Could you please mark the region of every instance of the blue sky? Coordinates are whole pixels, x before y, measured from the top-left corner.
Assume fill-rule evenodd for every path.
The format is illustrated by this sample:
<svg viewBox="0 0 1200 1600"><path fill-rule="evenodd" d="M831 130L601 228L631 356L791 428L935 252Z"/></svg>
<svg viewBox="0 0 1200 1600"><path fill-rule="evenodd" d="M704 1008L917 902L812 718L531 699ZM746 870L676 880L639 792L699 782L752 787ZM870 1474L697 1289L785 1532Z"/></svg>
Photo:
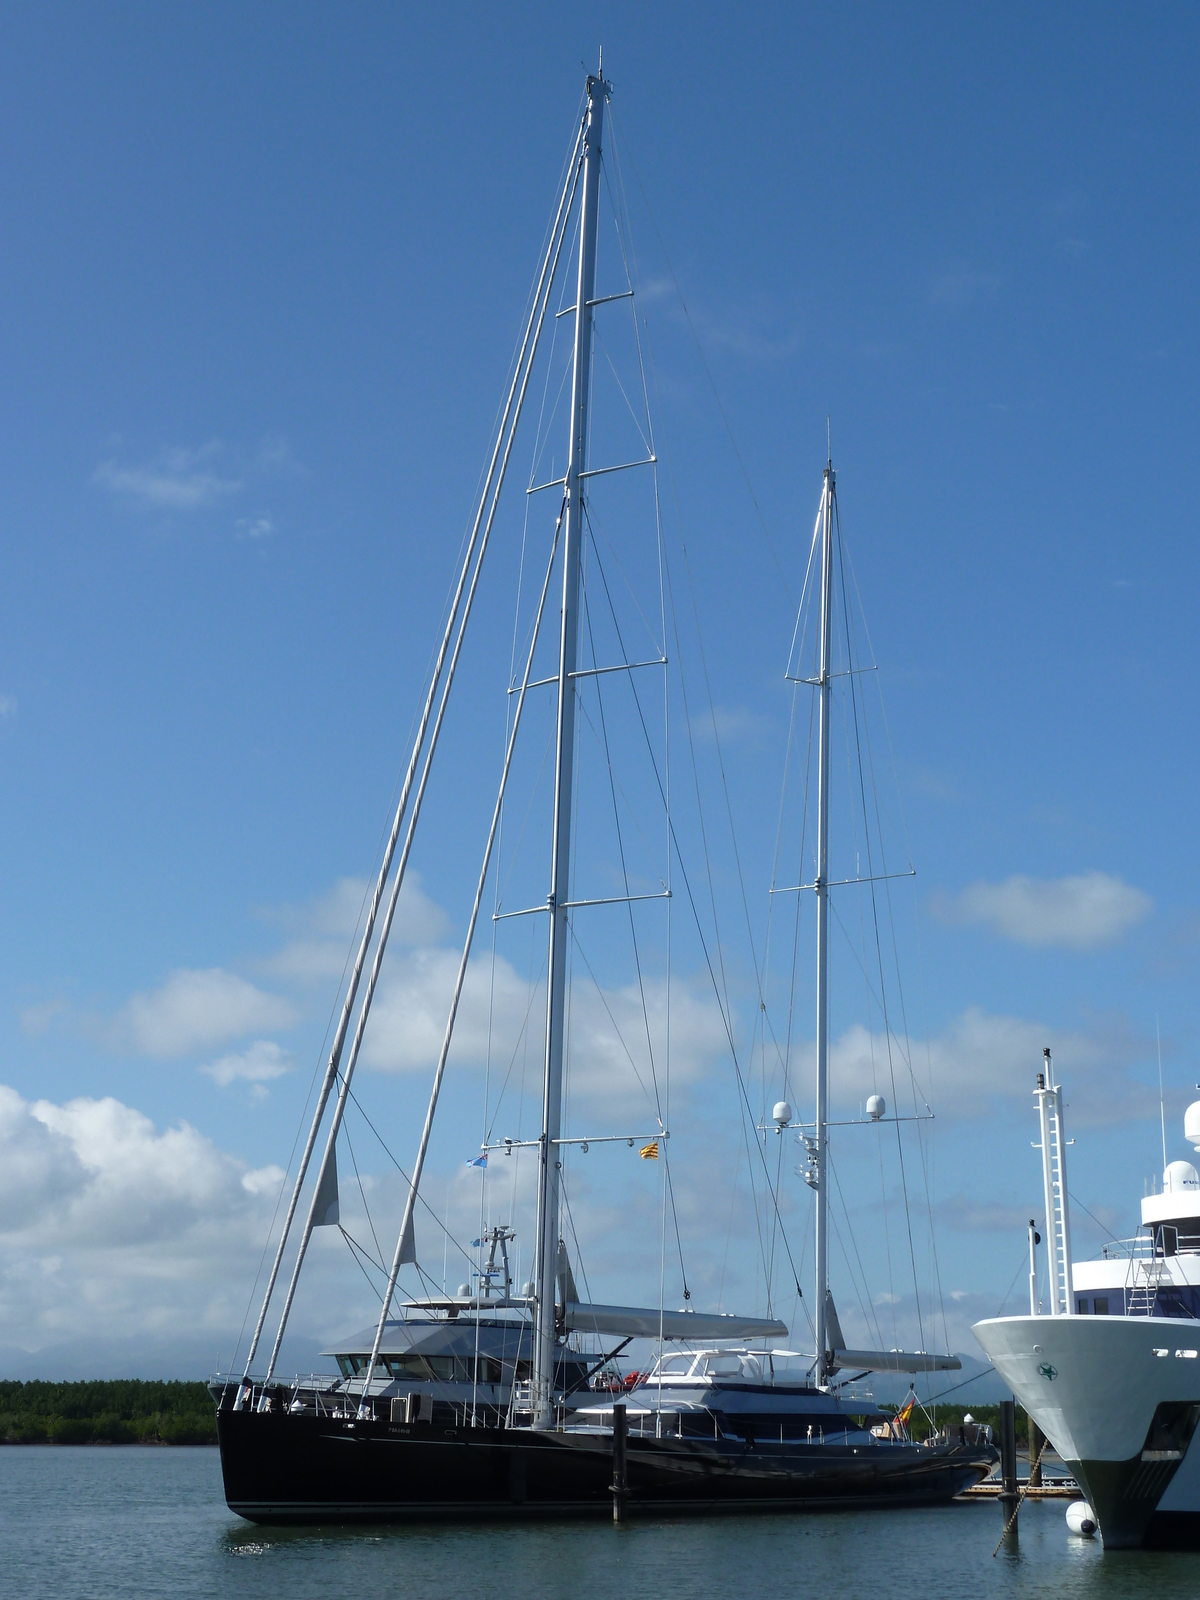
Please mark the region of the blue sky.
<svg viewBox="0 0 1200 1600"><path fill-rule="evenodd" d="M1194 859L1197 311L1195 16L1189 9L880 7L633 8L141 7L10 7L2 27L5 215L0 584L1 1042L7 1184L0 1346L30 1350L79 1341L79 1311L119 1367L152 1325L162 1362L194 1363L235 1336L349 941L360 881L370 874L576 112L584 68L603 44L657 371L654 413L673 538L686 537L755 938L764 925L788 710L782 677L831 422L842 512L881 676L916 878L903 961L913 1027L935 1065L937 1242L957 1349L1010 1283L1039 1185L1028 1091L1042 1043L1054 1043L1075 1119L1072 1190L1124 1234L1160 1154L1153 1034L1160 1017L1172 1157L1197 1070L1200 885ZM467 910L503 735L519 523L503 528L398 943L392 1051L364 1061L363 1100L401 1161L410 1159L431 1063L413 1012L432 1014ZM688 1236L700 1292L755 1299L749 1202L729 1208L738 1114L694 949L680 934L679 964L694 1003L674 1147ZM655 1289L658 1259L619 1260L622 1188L653 1213L653 1178L608 1166L588 1181L603 1297ZM324 1238L297 1330L313 1340L368 1319L372 1292ZM480 1071L466 1060L453 1083L431 1191L471 1212L457 1163L478 1142ZM712 849L738 1024L749 1035L754 991L726 828ZM384 1157L355 1146L385 1236L395 1227ZM859 1019L848 987L833 1022L842 1039ZM699 758L721 823L712 745Z"/></svg>

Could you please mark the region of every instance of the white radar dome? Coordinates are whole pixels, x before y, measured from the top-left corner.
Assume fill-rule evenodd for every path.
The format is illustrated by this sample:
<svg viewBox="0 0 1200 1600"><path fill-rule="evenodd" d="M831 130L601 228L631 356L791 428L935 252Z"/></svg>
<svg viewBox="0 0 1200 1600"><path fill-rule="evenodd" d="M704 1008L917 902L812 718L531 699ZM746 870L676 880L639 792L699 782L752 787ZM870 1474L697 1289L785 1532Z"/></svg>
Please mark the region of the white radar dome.
<svg viewBox="0 0 1200 1600"><path fill-rule="evenodd" d="M1186 1110L1184 1122L1185 1138L1195 1149L1200 1150L1200 1100L1191 1104Z"/></svg>
<svg viewBox="0 0 1200 1600"><path fill-rule="evenodd" d="M467 1283L462 1283L458 1289L458 1298L470 1298L470 1285Z"/></svg>
<svg viewBox="0 0 1200 1600"><path fill-rule="evenodd" d="M792 1108L787 1101L782 1100L774 1105L772 1116L776 1123L781 1127L787 1126L792 1118Z"/></svg>
<svg viewBox="0 0 1200 1600"><path fill-rule="evenodd" d="M871 1120L878 1121L884 1117L886 1110L886 1103L883 1097L877 1094L869 1097L866 1102L866 1113Z"/></svg>
<svg viewBox="0 0 1200 1600"><path fill-rule="evenodd" d="M1182 1160L1172 1162L1164 1169L1163 1180L1163 1193L1181 1193L1200 1190L1200 1176L1194 1166Z"/></svg>

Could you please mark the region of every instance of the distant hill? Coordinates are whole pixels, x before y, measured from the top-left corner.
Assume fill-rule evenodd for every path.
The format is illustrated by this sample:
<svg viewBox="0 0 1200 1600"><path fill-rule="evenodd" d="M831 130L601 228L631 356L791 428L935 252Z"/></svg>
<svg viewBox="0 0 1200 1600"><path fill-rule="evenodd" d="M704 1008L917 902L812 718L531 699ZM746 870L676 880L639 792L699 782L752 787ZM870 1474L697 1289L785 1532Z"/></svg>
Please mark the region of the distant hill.
<svg viewBox="0 0 1200 1600"><path fill-rule="evenodd" d="M78 1339L31 1350L14 1346L0 1346L0 1379L15 1380L41 1379L59 1381L110 1379L176 1380L191 1381L204 1380L216 1370L218 1361L227 1369L233 1356L233 1335L220 1348L210 1338L141 1336L135 1339ZM288 1335L283 1342L277 1369L282 1377L316 1371L337 1372L334 1361L319 1357L324 1341Z"/></svg>

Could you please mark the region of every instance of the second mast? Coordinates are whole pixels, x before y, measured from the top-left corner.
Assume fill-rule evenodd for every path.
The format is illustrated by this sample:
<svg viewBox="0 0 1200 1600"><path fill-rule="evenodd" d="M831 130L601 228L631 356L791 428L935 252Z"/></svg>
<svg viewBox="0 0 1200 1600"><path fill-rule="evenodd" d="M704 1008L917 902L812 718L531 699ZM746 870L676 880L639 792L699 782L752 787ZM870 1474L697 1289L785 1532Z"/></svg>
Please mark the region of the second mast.
<svg viewBox="0 0 1200 1600"><path fill-rule="evenodd" d="M538 1184L537 1263L533 1375L534 1427L552 1427L555 1354L555 1309L559 1227L559 1188L561 1115L570 885L570 852L574 754L581 554L583 535L582 476L586 469L599 184L604 107L609 88L601 76L588 76L587 95L568 462L565 484L566 515L558 683L554 816L549 905L550 921L546 1045Z"/></svg>

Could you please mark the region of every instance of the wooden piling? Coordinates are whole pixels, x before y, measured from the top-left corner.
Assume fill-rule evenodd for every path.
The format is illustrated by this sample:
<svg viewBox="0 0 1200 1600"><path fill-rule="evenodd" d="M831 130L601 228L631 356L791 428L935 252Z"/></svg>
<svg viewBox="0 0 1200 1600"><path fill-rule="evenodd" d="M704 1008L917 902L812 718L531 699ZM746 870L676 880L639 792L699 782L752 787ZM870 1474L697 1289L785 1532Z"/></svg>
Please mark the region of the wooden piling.
<svg viewBox="0 0 1200 1600"><path fill-rule="evenodd" d="M627 1467L627 1415L625 1402L616 1402L613 1408L613 1479L611 1487L613 1498L613 1523L621 1523L625 1520L628 1496Z"/></svg>
<svg viewBox="0 0 1200 1600"><path fill-rule="evenodd" d="M1015 1539L1017 1535L1016 1513L1019 1502L1017 1475L1015 1419L1015 1401L1011 1399L999 1402L999 1444L1001 1459L1001 1477L1002 1481L1000 1498L1006 1538Z"/></svg>

